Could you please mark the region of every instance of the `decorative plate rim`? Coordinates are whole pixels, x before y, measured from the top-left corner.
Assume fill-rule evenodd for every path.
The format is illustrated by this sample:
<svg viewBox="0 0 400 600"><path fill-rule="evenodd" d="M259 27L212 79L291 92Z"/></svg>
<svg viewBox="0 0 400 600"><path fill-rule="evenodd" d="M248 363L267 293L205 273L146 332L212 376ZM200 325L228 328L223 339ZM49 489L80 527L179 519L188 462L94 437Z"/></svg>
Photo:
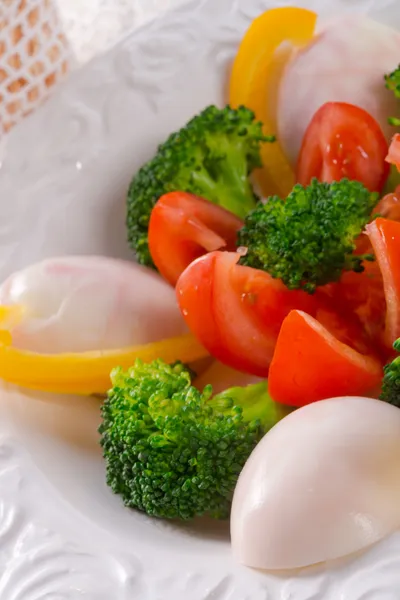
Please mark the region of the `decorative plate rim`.
<svg viewBox="0 0 400 600"><path fill-rule="evenodd" d="M59 253L94 253L127 258L131 256L125 240L123 200L109 213L110 196L122 199L134 167L148 156L159 139L209 101L222 103L221 81L239 40L250 20L268 7L294 3L286 0L196 0L187 2L140 27L70 76L44 105L11 132L3 149L0 173L0 197L13 200L0 203L1 278L29 262ZM187 544L182 552L177 547L159 546L135 539L119 548L116 537L68 503L37 465L10 417L10 405L21 396L13 389L0 402L2 421L0 425L0 595L1 599L36 600L47 597L74 599L86 594L87 599L144 600L274 600L372 600L385 593L389 599L400 587L400 536L399 532L359 557L289 574L263 574L236 565L229 551L216 549L210 561ZM326 17L340 10L386 14L397 0L338 0L333 4L325 0ZM93 214L93 229L102 232L87 244L84 225ZM321 10L322 0L304 0L301 5ZM104 232L111 232L114 240L110 245ZM79 208L82 225L73 216ZM140 150L131 140L135 135L140 142ZM198 81L189 72L198 69ZM125 127L128 118L133 130ZM77 237L72 244L71 231ZM79 205L83 198L88 206Z"/></svg>

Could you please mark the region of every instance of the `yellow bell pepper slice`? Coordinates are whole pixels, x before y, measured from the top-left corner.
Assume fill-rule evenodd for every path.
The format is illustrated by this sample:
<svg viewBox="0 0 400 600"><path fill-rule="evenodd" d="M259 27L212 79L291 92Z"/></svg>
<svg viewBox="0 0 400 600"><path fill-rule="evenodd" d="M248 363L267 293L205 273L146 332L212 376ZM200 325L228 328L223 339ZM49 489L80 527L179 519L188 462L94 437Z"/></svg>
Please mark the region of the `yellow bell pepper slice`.
<svg viewBox="0 0 400 600"><path fill-rule="evenodd" d="M0 305L0 329L11 329L17 325L21 322L25 314L25 307L21 305L16 304L14 305Z"/></svg>
<svg viewBox="0 0 400 600"><path fill-rule="evenodd" d="M170 363L180 360L186 364L205 357L209 354L192 335L186 335L139 346L128 347L114 350L77 353L39 354L18 349L12 346L12 334L4 329L0 334L0 378L9 383L32 389L56 393L78 394L87 395L98 393L105 393L110 387L110 371L117 366L128 368L138 359L148 362L158 358Z"/></svg>
<svg viewBox="0 0 400 600"><path fill-rule="evenodd" d="M243 105L253 110L256 116L263 124L263 130L266 135L276 135L276 126L274 115L277 99L278 84L284 67L290 58L294 46L302 46L308 43L313 37L317 16L314 12L302 8L288 7L282 7L268 10L252 22L241 43L233 65L230 81L229 102L232 107ZM264 144L261 154L264 167L255 171L255 177L264 196L277 194L284 197L289 193L295 182L292 169L278 142ZM282 42L290 42L286 47L282 46Z"/></svg>

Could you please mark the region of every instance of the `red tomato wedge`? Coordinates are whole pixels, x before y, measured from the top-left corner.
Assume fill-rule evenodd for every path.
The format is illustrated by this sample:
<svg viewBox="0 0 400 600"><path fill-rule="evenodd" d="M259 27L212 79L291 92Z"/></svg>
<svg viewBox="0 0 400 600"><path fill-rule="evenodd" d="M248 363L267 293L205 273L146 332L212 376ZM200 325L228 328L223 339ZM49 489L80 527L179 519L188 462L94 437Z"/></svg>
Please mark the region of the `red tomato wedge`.
<svg viewBox="0 0 400 600"><path fill-rule="evenodd" d="M386 305L386 316L384 337L384 341L387 346L391 348L395 340L400 337L400 223L395 221L379 218L367 225L366 229L375 253L376 259L382 274Z"/></svg>
<svg viewBox="0 0 400 600"><path fill-rule="evenodd" d="M148 237L150 252L155 265L163 277L174 286L183 271L192 261L208 252L222 248L229 250L236 250L236 236L243 223L240 219L228 211L204 199L185 192L172 192L162 196L155 205L152 211L149 224Z"/></svg>
<svg viewBox="0 0 400 600"><path fill-rule="evenodd" d="M382 277L379 265L376 261L372 262L364 261L365 270L361 273L357 273L350 271L343 273L339 282L324 287L322 291L328 296L338 312L347 315L347 321L353 323L357 319L378 350L385 356L387 352L382 344L382 334L385 324L386 303ZM367 236L365 236L368 246L364 251L369 252L373 251Z"/></svg>
<svg viewBox="0 0 400 600"><path fill-rule="evenodd" d="M373 354L371 340L364 328L362 323L356 314L351 312L346 306L342 306L336 302L330 302L328 298L323 299L321 296L318 308L314 316L317 321L339 341L349 346L362 354Z"/></svg>
<svg viewBox="0 0 400 600"><path fill-rule="evenodd" d="M371 218L376 217L398 221L400 221L400 184L394 191L383 196L376 205L372 212ZM363 231L356 241L356 254L372 253L372 246L369 238L365 231ZM367 262L364 262L364 266L366 266Z"/></svg>
<svg viewBox="0 0 400 600"><path fill-rule="evenodd" d="M391 142L386 159L388 163L394 164L400 171L400 134L395 134Z"/></svg>
<svg viewBox="0 0 400 600"><path fill-rule="evenodd" d="M379 215L379 217L396 221L400 221L400 186L397 186L394 192L386 194L378 203L373 211L373 215Z"/></svg>
<svg viewBox="0 0 400 600"><path fill-rule="evenodd" d="M307 128L301 148L297 166L297 181L303 185L308 185L313 177L328 183L346 178L362 182L370 191L381 191L389 174L389 166L386 161L388 146L383 133L379 125L372 116L363 109L350 104L339 102L327 102L315 114Z"/></svg>
<svg viewBox="0 0 400 600"><path fill-rule="evenodd" d="M183 315L190 330L213 356L225 364L241 371L262 377L267 376L275 345L282 322L292 309L297 308L315 314L318 306L318 299L301 291L289 291L283 283L262 271L238 265L240 254L227 252L212 252L196 260L183 272L176 285L177 299Z"/></svg>
<svg viewBox="0 0 400 600"><path fill-rule="evenodd" d="M382 375L382 368L380 362L371 357L363 355L340 341L313 317L299 310L293 310L285 319L281 328L269 373L269 391L275 401L295 407L300 407L316 401L338 396L364 395L379 385Z"/></svg>
<svg viewBox="0 0 400 600"><path fill-rule="evenodd" d="M368 262L364 260L364 271L360 273L355 273L351 271L345 272L338 283L330 284L322 289L331 299L340 312L344 311L352 313L359 319L369 336L379 348L382 358L386 360L388 356L388 346L384 343L383 334L385 327L386 303L384 285L379 261ZM395 221L400 221L400 185L395 191L384 196L375 207L373 214ZM370 238L365 231L358 239L356 253L374 253ZM389 349L392 349L390 344Z"/></svg>

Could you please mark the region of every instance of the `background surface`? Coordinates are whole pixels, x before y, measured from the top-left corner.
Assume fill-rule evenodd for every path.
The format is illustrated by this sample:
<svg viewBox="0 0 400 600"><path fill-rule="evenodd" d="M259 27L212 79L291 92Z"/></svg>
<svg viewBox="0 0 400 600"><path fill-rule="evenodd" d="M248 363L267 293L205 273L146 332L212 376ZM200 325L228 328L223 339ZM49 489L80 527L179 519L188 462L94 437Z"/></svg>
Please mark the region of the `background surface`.
<svg viewBox="0 0 400 600"><path fill-rule="evenodd" d="M0 139L28 114L34 111L54 90L65 77L91 59L107 50L123 37L150 20L186 2L188 0L0 0Z"/></svg>
<svg viewBox="0 0 400 600"><path fill-rule="evenodd" d="M69 40L75 55L79 63L85 62L119 39L123 35L161 13L186 2L186 0L55 0L57 4L64 30Z"/></svg>

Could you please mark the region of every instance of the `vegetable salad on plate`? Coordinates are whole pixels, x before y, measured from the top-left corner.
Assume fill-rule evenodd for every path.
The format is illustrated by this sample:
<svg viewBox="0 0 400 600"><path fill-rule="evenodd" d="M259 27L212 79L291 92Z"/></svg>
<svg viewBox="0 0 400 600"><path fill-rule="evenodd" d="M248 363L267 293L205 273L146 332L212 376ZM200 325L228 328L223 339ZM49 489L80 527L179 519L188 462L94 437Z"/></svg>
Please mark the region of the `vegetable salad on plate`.
<svg viewBox="0 0 400 600"><path fill-rule="evenodd" d="M46 392L100 396L101 423L99 432L107 483L128 507L160 519L230 518L233 555L246 566L265 569L293 569L349 555L375 543L400 527L400 169L400 33L366 18L344 17L317 27L317 15L303 8L274 8L254 19L241 41L230 74L229 93L224 106L208 106L166 139L133 177L127 193L127 238L132 250L132 262L97 256L53 257L11 275L0 287L0 377L4 382Z"/></svg>

